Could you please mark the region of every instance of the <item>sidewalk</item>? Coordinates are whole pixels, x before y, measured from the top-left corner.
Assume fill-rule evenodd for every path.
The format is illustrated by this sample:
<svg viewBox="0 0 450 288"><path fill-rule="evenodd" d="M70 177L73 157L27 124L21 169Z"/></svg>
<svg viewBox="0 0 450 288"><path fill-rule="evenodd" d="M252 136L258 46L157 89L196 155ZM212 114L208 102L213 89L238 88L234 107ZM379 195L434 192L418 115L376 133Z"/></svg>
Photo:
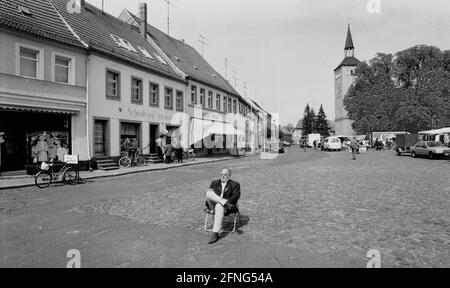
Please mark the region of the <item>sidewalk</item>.
<svg viewBox="0 0 450 288"><path fill-rule="evenodd" d="M215 162L224 161L235 159L233 156L225 155L227 156L213 156L196 158L194 161L186 160L182 163L174 163L168 164L162 163L154 164L150 164L146 166L138 167L133 167L127 168L108 171L101 170L85 171L80 171L80 177L83 179L90 179L112 177L129 174L147 172L149 171L166 170L180 167L196 165ZM0 190L25 187L35 185L34 175L28 175L24 176L0 177ZM251 154L246 154L246 157L256 156Z"/></svg>

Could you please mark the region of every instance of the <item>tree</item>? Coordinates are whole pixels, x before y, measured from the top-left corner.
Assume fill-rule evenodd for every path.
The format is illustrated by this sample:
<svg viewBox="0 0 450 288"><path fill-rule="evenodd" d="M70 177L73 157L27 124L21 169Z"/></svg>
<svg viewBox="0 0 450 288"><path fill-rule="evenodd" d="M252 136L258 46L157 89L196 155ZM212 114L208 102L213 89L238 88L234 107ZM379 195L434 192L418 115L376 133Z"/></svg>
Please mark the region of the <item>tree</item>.
<svg viewBox="0 0 450 288"><path fill-rule="evenodd" d="M450 81L450 51L441 52L437 47L419 45L399 52L394 55L379 53L367 63L363 61L356 70L357 79L344 99L344 104L352 123L354 130L363 135L374 131L404 130L414 132L431 128L431 118L438 118L442 124L450 119L450 103L449 99Z"/></svg>
<svg viewBox="0 0 450 288"><path fill-rule="evenodd" d="M321 103L317 117L317 133L321 134L321 135L326 137L329 136L329 129L328 122L326 118L326 115L323 108L323 106Z"/></svg>
<svg viewBox="0 0 450 288"><path fill-rule="evenodd" d="M304 111L302 123L302 135L305 136L312 133L312 127L311 109L309 105L310 104L307 104Z"/></svg>
<svg viewBox="0 0 450 288"><path fill-rule="evenodd" d="M285 128L287 132L292 134L294 132L295 128L293 124L289 123L285 126Z"/></svg>

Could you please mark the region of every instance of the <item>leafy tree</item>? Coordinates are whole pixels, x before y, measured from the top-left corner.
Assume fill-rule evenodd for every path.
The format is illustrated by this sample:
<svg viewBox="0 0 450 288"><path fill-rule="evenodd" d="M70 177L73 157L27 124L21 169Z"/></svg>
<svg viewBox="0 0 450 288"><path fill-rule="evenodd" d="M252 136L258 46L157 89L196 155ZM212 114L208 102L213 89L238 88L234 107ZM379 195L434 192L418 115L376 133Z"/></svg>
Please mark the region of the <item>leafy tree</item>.
<svg viewBox="0 0 450 288"><path fill-rule="evenodd" d="M290 123L288 123L285 127L286 131L289 133L293 133L295 129L294 125Z"/></svg>
<svg viewBox="0 0 450 288"><path fill-rule="evenodd" d="M349 116L353 121L353 127L359 134L365 134L374 131L404 130L414 132L431 128L431 119L434 115L442 123L450 120L450 103L449 99L450 81L450 51L441 52L438 48L430 46L420 45L399 52L394 55L379 53L367 63L363 61L356 70L357 79L344 99L344 104Z"/></svg>

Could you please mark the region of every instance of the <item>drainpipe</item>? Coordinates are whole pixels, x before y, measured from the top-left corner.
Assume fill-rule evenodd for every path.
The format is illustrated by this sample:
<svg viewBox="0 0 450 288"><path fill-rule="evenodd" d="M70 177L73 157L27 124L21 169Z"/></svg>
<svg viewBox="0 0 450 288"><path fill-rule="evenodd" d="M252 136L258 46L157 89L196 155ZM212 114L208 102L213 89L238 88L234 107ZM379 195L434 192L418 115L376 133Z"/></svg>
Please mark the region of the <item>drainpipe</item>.
<svg viewBox="0 0 450 288"><path fill-rule="evenodd" d="M88 54L86 61L86 139L87 147L88 165L89 171L92 171L91 162L90 144L89 119L89 70L90 72L89 65L89 59L90 55Z"/></svg>

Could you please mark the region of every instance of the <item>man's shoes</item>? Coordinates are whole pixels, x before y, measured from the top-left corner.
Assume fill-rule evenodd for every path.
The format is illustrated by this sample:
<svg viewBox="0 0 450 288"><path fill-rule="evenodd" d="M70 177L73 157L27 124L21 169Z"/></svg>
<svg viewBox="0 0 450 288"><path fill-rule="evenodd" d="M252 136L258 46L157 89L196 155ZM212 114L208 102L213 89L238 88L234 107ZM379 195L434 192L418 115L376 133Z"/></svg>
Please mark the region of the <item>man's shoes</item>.
<svg viewBox="0 0 450 288"><path fill-rule="evenodd" d="M209 241L208 244L212 244L218 241L220 237L219 238L219 233L213 232Z"/></svg>

